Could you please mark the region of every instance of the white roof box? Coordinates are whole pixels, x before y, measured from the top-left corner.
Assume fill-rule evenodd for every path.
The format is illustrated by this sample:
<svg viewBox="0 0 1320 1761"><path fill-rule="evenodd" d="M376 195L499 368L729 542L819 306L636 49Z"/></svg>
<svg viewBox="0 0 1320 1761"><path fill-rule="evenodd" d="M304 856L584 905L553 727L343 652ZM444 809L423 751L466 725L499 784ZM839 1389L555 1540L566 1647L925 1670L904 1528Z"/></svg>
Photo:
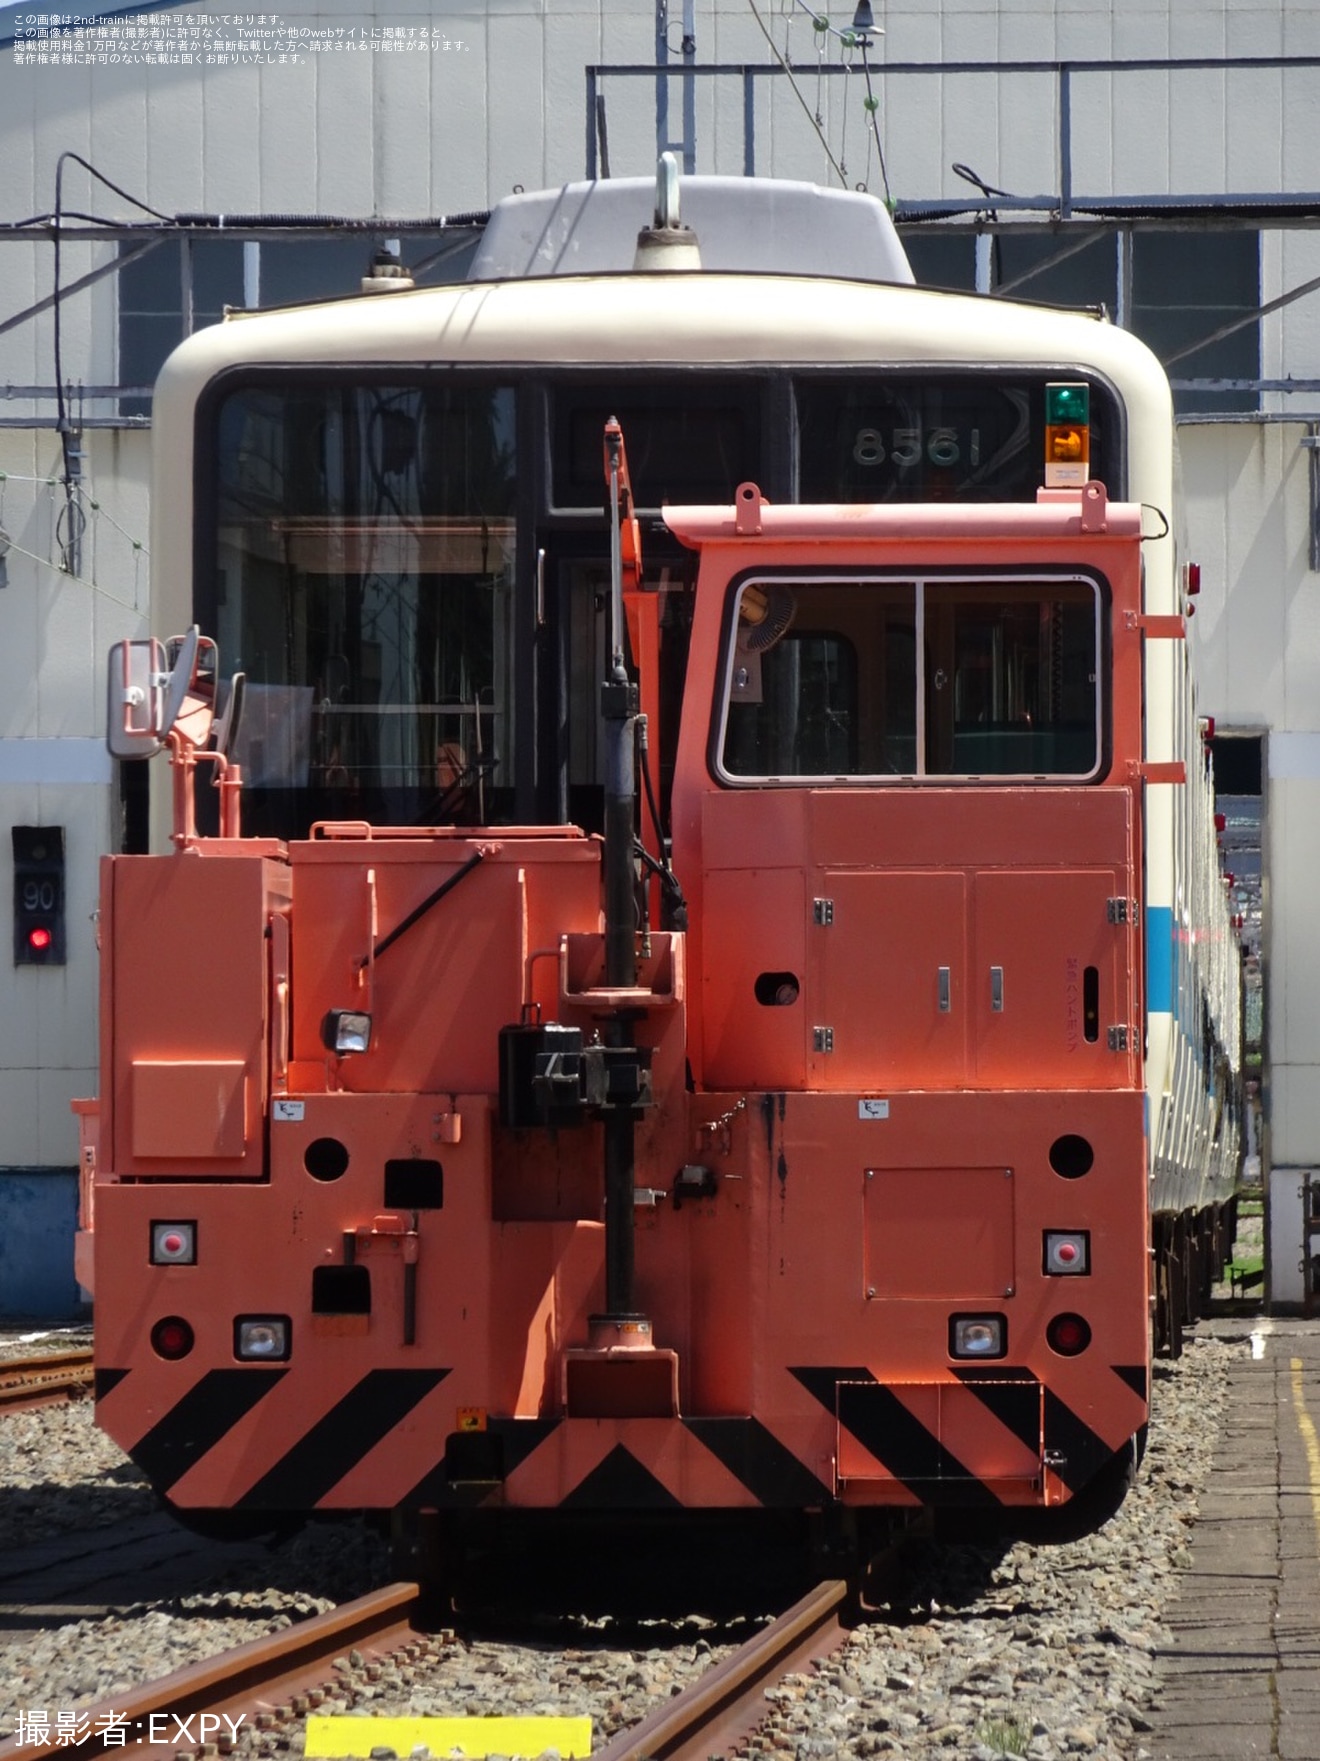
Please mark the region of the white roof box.
<svg viewBox="0 0 1320 1761"><path fill-rule="evenodd" d="M705 271L802 273L909 285L915 280L884 203L871 195L796 182L767 179L693 176L681 179L682 223L695 231ZM657 186L654 178L617 178L510 196L495 206L468 275L472 282L627 271L633 269L639 232L653 223Z"/></svg>

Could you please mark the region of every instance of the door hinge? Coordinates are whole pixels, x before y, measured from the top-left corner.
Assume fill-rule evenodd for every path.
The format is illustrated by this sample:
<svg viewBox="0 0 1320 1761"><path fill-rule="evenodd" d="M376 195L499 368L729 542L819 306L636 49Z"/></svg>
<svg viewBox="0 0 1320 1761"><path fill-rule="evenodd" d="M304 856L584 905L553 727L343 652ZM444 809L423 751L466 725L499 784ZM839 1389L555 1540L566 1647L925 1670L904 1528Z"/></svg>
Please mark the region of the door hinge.
<svg viewBox="0 0 1320 1761"><path fill-rule="evenodd" d="M813 916L815 924L822 926L832 925L834 921L834 902L832 898L818 897L813 900Z"/></svg>
<svg viewBox="0 0 1320 1761"><path fill-rule="evenodd" d="M1127 1025L1117 1025L1108 1027L1107 1036L1108 1049L1112 1052L1123 1052L1129 1049L1130 1032Z"/></svg>
<svg viewBox="0 0 1320 1761"><path fill-rule="evenodd" d="M829 1026L815 1026L813 1030L813 1049L819 1053L832 1053L834 1049L834 1029Z"/></svg>
<svg viewBox="0 0 1320 1761"><path fill-rule="evenodd" d="M1139 904L1135 899L1116 897L1112 897L1106 900L1107 921L1112 924L1137 924L1139 916Z"/></svg>

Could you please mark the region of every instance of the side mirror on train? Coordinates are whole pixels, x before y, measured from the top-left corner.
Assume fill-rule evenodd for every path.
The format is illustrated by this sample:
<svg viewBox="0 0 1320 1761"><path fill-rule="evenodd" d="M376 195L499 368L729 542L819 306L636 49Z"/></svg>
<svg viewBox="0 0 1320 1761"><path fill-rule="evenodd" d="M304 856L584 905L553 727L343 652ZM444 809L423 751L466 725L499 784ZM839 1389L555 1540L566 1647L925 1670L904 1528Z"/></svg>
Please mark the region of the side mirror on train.
<svg viewBox="0 0 1320 1761"><path fill-rule="evenodd" d="M227 760L231 758L238 736L245 698L246 676L242 671L233 675L223 702L223 706L215 716L214 727L214 749Z"/></svg>
<svg viewBox="0 0 1320 1761"><path fill-rule="evenodd" d="M107 745L112 756L122 759L149 758L163 747L164 689L166 678L163 644L153 638L119 641L109 651L107 697Z"/></svg>
<svg viewBox="0 0 1320 1761"><path fill-rule="evenodd" d="M172 639L168 647L155 638L129 639L112 645L108 661L107 744L112 756L123 759L147 759L161 750L175 726L193 748L203 748L210 737L216 694L216 644L193 627L182 637Z"/></svg>

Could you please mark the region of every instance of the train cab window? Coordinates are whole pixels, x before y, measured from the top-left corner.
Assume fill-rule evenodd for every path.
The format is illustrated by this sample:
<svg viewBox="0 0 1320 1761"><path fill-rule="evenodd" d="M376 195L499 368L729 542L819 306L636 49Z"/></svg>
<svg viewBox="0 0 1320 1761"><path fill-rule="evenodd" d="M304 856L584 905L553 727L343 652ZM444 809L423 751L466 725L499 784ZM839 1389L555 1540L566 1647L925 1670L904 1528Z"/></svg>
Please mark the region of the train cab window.
<svg viewBox="0 0 1320 1761"><path fill-rule="evenodd" d="M1094 778L1101 765L1100 587L1092 578L1040 574L1019 579L999 576L897 580L829 577L745 579L734 598L717 737L717 774L732 784L810 780L813 784L1002 778Z"/></svg>
<svg viewBox="0 0 1320 1761"><path fill-rule="evenodd" d="M782 779L792 777L835 779L912 773L918 748L915 673L916 585L880 580L745 581L736 599L721 750L723 770L732 778Z"/></svg>
<svg viewBox="0 0 1320 1761"><path fill-rule="evenodd" d="M788 634L772 654L761 660L753 653L745 653L738 663L731 693L731 713L725 755L731 769L748 774L817 775L854 774L857 768L857 657L849 640L835 633L802 631Z"/></svg>
<svg viewBox="0 0 1320 1761"><path fill-rule="evenodd" d="M1093 775L1099 760L1097 669L1098 606L1095 584L1082 581L994 581L927 582L925 590L925 766L927 773L966 776Z"/></svg>
<svg viewBox="0 0 1320 1761"><path fill-rule="evenodd" d="M245 820L255 832L302 833L313 820L355 818L389 825L497 820L513 780L512 601L516 531L514 397L511 388L327 382L317 384L247 387L224 396L216 417L215 625L225 663L247 674L248 688L237 754L245 773Z"/></svg>

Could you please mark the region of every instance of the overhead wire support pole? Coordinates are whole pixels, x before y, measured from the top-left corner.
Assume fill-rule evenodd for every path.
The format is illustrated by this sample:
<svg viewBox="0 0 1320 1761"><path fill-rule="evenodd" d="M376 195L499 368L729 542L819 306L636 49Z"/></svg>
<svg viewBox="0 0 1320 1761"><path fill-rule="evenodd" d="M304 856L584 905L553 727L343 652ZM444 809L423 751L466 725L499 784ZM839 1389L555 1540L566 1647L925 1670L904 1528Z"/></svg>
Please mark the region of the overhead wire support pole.
<svg viewBox="0 0 1320 1761"><path fill-rule="evenodd" d="M692 75L696 54L694 0L684 0L684 17L681 49L684 65L683 90L683 124L684 128L683 153L685 175L694 175L696 171L696 139L695 84Z"/></svg>
<svg viewBox="0 0 1320 1761"><path fill-rule="evenodd" d="M696 132L694 67L696 53L694 0L683 0L681 52L683 66L682 83L682 139L676 142L670 138L669 68L670 64L669 32L670 28L669 0L656 0L656 157L675 147L681 148L683 172L692 176L696 170Z"/></svg>
<svg viewBox="0 0 1320 1761"><path fill-rule="evenodd" d="M1059 160L1060 194L1059 214L1061 219L1070 219L1072 210L1072 134L1071 111L1071 65L1063 62L1059 69Z"/></svg>

